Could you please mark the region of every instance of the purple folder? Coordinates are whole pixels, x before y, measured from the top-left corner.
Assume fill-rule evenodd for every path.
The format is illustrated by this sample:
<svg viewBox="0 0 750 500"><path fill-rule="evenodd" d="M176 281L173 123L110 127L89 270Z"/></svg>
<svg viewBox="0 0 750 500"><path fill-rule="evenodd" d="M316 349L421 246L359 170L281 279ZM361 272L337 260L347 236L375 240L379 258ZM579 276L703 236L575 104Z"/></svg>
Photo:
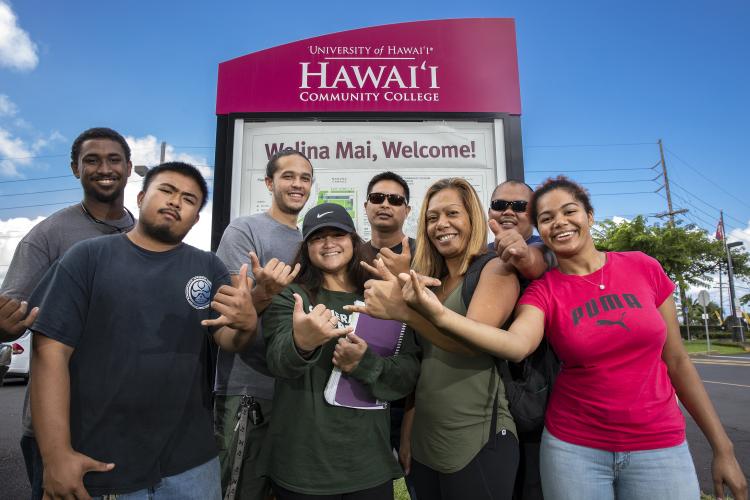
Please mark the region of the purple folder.
<svg viewBox="0 0 750 500"><path fill-rule="evenodd" d="M406 327L403 323L391 320L383 320L375 318L363 313L355 313L351 323L354 328L354 333L365 340L374 353L382 357L393 356L399 352ZM326 401L331 405L362 409L386 409L388 406L387 402L377 400L365 385L334 367L324 392Z"/></svg>

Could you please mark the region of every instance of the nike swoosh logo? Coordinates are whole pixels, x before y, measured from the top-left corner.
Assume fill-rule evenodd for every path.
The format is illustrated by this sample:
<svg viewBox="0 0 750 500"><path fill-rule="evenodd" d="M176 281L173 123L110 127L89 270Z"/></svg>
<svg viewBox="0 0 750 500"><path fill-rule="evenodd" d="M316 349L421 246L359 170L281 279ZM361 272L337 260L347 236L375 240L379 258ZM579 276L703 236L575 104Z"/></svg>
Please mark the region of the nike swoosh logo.
<svg viewBox="0 0 750 500"><path fill-rule="evenodd" d="M334 211L329 211L327 212L326 212L319 214L316 215L316 219L317 217L318 219L328 214L334 213L332 212Z"/></svg>

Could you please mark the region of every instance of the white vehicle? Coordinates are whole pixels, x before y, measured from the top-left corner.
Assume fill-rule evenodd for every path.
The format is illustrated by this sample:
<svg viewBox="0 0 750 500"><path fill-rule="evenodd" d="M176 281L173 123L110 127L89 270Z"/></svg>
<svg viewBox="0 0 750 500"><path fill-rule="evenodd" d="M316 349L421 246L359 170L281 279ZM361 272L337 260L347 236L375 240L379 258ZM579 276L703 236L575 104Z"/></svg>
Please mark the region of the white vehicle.
<svg viewBox="0 0 750 500"><path fill-rule="evenodd" d="M4 379L17 378L22 378L28 380L30 369L31 342L32 336L31 332L27 330L21 337L12 342L4 344L10 346L12 350L11 361L9 368Z"/></svg>

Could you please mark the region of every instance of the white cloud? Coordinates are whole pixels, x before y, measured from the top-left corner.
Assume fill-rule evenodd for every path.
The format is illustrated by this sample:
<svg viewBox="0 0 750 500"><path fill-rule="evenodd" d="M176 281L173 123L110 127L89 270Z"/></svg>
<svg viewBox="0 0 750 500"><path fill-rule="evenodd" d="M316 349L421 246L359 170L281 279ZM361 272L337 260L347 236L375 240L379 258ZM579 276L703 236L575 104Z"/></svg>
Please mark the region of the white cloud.
<svg viewBox="0 0 750 500"><path fill-rule="evenodd" d="M8 96L4 94L0 94L0 117L4 116L11 117L16 115L18 110L17 106L12 102Z"/></svg>
<svg viewBox="0 0 750 500"><path fill-rule="evenodd" d="M4 277L16 247L21 238L36 224L45 218L39 217L32 220L21 217L5 220L0 219L0 282ZM140 138L128 137L126 138L132 150L132 161L134 165L141 164L152 166L158 163L160 152L160 142L152 134ZM212 204L210 199L201 212L201 218L186 237L185 242L193 246L206 250L210 250L211 238ZM0 157L10 156L16 158L32 154L20 139L12 137L9 132L0 127ZM206 167L207 159L176 151L168 145L165 156L167 161L182 161L196 165L207 178L212 178L213 169ZM137 218L138 210L136 198L142 183L142 178L133 172L125 191L125 205ZM45 139L40 139L34 144L39 147L46 146L49 142L65 139L57 132L53 132ZM0 175L4 166L0 161Z"/></svg>
<svg viewBox="0 0 750 500"><path fill-rule="evenodd" d="M7 2L0 0L0 66L5 66L9 68L22 71L34 69L38 63L37 46L31 39L26 31L19 27L17 23L17 17Z"/></svg>
<svg viewBox="0 0 750 500"><path fill-rule="evenodd" d="M32 151L26 145L22 139L13 136L12 132L0 127L0 175L15 177L20 176L17 167L21 165L29 165L31 162Z"/></svg>
<svg viewBox="0 0 750 500"><path fill-rule="evenodd" d="M43 220L44 216L31 219L21 217L4 220L0 220L0 283L4 278L16 247L25 234L34 226Z"/></svg>
<svg viewBox="0 0 750 500"><path fill-rule="evenodd" d="M131 149L131 160L134 165L156 166L160 160L161 141L153 135L148 135L138 138L126 135L127 141ZM185 242L196 247L206 250L210 250L211 238L212 204L210 199L201 212L201 218L186 237ZM178 152L168 144L165 151L165 161L181 161L195 165L207 179L213 178L213 169L207 166L207 160L203 157L195 156L182 152ZM142 178L134 171L125 190L125 206L137 216L138 211L137 202L137 195L141 188ZM211 181L207 181L210 187Z"/></svg>
<svg viewBox="0 0 750 500"><path fill-rule="evenodd" d="M745 250L750 252L750 220L747 226L743 229L735 229L729 232L728 239L730 241L742 241L745 245Z"/></svg>

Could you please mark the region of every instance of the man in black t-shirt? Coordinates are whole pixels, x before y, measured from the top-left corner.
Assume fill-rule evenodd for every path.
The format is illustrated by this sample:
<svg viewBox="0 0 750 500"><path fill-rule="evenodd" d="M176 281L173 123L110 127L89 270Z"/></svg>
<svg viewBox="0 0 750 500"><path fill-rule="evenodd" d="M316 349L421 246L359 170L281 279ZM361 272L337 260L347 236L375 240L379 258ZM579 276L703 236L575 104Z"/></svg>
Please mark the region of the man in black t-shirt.
<svg viewBox="0 0 750 500"><path fill-rule="evenodd" d="M374 258L381 259L393 274L397 275L402 272L409 272L412 256L415 252L416 243L414 239L406 236L403 231L403 225L410 212L408 183L396 173L386 171L373 177L367 185L367 199L364 206L371 229L371 238L367 243ZM412 500L416 500L416 495L411 481L408 475L410 466L410 447L408 443L401 444L402 425L410 427L413 416L405 418L405 405L413 409L413 398L406 398L408 402L403 399L392 402L390 407L391 421L391 444L399 454L399 459L405 471L407 487Z"/></svg>
<svg viewBox="0 0 750 500"><path fill-rule="evenodd" d="M205 335L209 334L225 350L239 350L247 346L256 332L257 318L246 279L241 280L236 288L231 286L228 271L216 256L181 243L197 220L207 198L207 186L199 171L190 165L175 162L163 164L147 171L138 199L139 219L131 233L93 238L74 245L47 273L29 301L41 309L33 327L32 417L44 463L44 490L52 499L135 493L161 498L220 498L219 464L212 429L210 393L206 380Z"/></svg>

